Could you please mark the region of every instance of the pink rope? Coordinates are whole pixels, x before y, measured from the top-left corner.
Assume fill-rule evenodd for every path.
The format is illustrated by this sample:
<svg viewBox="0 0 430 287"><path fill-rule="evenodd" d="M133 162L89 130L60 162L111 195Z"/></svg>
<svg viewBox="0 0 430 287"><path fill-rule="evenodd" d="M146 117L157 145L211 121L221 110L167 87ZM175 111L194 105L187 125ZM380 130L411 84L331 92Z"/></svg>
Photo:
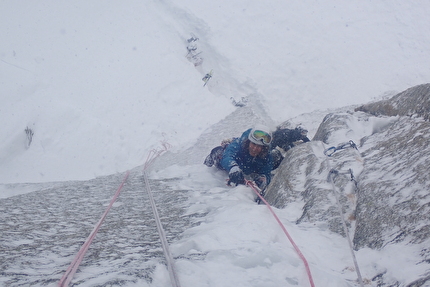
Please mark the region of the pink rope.
<svg viewBox="0 0 430 287"><path fill-rule="evenodd" d="M102 224L108 213L121 192L122 188L126 181L130 173L128 170L122 182L111 201L109 205L89 236L81 247L81 248L73 260L63 276L57 285L61 287L68 286L77 270L85 255ZM170 148L170 144L165 141L162 142L163 149L158 151L156 150L151 150L144 165L144 171L150 166L157 157Z"/></svg>
<svg viewBox="0 0 430 287"><path fill-rule="evenodd" d="M115 194L106 210L97 224L87 239L84 243L72 262L59 282L58 286L68 286L82 261L85 254L96 235L109 211L118 197L128 177L130 172L128 170L121 184Z"/></svg>
<svg viewBox="0 0 430 287"><path fill-rule="evenodd" d="M73 260L63 276L57 285L61 287L68 286L77 270L85 255L102 224L108 213L121 192L122 188L126 181L130 173L128 170L122 182L111 201L109 205L100 219L87 239L81 247L81 248ZM159 150L151 150L148 155L147 159L144 165L144 171L153 163L155 159L170 148L170 144L165 141L162 142L163 149Z"/></svg>
<svg viewBox="0 0 430 287"><path fill-rule="evenodd" d="M311 286L313 287L315 286L313 280L309 266L309 265L306 259L298 247L295 243L283 224L282 223L271 207L265 199L261 196L259 190L258 192L257 188L253 182L248 180L245 180L246 185L250 186L259 197L266 205L269 209L272 214L273 215L280 226L293 246L295 250L303 262L305 266L306 270L309 280Z"/></svg>
<svg viewBox="0 0 430 287"><path fill-rule="evenodd" d="M168 142L164 141L161 142L163 148L159 150L154 149L149 152L146 160L144 164L144 168L143 171L146 171L149 167L155 160L155 159L163 153L167 151L171 146Z"/></svg>

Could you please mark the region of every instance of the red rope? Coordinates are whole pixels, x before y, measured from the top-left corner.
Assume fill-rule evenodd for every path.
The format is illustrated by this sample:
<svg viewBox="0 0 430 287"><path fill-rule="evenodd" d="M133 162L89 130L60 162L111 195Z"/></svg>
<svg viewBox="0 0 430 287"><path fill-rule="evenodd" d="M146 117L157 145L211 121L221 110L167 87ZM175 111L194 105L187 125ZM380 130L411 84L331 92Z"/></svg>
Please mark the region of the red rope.
<svg viewBox="0 0 430 287"><path fill-rule="evenodd" d="M97 224L87 239L84 243L72 262L59 282L58 286L68 286L82 261L84 256L97 233L107 214L111 208L121 192L122 188L128 177L130 172L128 170L121 184L115 194L106 210Z"/></svg>
<svg viewBox="0 0 430 287"><path fill-rule="evenodd" d="M272 214L273 215L280 226L293 246L295 250L303 262L305 266L306 270L309 280L311 286L313 287L315 286L313 280L309 266L309 265L306 259L298 247L295 243L283 224L282 223L271 207L257 189L257 188L253 182L245 179L245 183L254 190L254 191L259 197L266 205L269 209Z"/></svg>
<svg viewBox="0 0 430 287"><path fill-rule="evenodd" d="M85 254L96 235L108 213L111 208L121 192L122 188L126 181L128 177L130 172L128 170L121 184L115 194L106 210L99 221L96 225L91 233L84 243L72 262L61 279L58 284L59 287L67 286L71 281L79 266L82 261ZM170 148L170 144L165 141L162 142L163 149L159 150L151 150L144 165L144 171L150 166L157 157Z"/></svg>
<svg viewBox="0 0 430 287"><path fill-rule="evenodd" d="M144 168L143 171L146 171L149 167L155 160L155 159L163 153L167 151L171 146L168 142L164 141L161 142L163 148L159 150L154 149L149 152L146 160L144 164Z"/></svg>

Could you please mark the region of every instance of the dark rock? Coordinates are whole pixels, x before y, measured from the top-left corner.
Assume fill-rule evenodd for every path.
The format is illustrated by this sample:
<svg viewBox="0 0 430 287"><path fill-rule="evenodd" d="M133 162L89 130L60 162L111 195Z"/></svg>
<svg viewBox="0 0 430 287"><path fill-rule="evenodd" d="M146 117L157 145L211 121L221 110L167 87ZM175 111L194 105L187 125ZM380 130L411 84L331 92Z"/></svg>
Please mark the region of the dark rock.
<svg viewBox="0 0 430 287"><path fill-rule="evenodd" d="M356 111L362 111L377 116L415 116L422 117L426 120L430 120L430 84L423 84L410 88L403 92L398 94L390 99L367 104L356 108Z"/></svg>

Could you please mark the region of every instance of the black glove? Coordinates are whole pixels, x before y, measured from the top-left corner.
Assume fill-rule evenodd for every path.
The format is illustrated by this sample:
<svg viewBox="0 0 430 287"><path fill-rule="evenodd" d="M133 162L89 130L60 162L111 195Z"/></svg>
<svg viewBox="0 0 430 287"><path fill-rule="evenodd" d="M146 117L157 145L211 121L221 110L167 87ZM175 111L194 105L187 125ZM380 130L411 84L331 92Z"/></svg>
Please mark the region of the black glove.
<svg viewBox="0 0 430 287"><path fill-rule="evenodd" d="M230 183L234 183L237 187L238 184L244 184L244 176L242 171L238 166L234 166L230 169L229 176L228 185L230 185Z"/></svg>
<svg viewBox="0 0 430 287"><path fill-rule="evenodd" d="M266 176L261 174L256 177L255 177L254 181L260 189L261 190L263 191L267 186L267 180Z"/></svg>

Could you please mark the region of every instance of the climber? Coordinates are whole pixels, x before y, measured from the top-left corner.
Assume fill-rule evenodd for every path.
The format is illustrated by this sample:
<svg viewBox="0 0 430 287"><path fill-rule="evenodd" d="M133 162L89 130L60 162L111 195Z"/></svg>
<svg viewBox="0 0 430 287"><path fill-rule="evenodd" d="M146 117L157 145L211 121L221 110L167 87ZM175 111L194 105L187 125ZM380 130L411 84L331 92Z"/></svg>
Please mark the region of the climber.
<svg viewBox="0 0 430 287"><path fill-rule="evenodd" d="M232 139L228 141L224 141L221 146L215 147L206 158L204 164L208 166L215 166L220 169L227 171L229 174L228 184L234 184L236 185L245 183L245 176L254 181L261 190L264 190L270 182L271 178L271 172L273 164L271 153L269 152L272 139L272 135L267 127L258 124L257 126L244 132L241 137Z"/></svg>

